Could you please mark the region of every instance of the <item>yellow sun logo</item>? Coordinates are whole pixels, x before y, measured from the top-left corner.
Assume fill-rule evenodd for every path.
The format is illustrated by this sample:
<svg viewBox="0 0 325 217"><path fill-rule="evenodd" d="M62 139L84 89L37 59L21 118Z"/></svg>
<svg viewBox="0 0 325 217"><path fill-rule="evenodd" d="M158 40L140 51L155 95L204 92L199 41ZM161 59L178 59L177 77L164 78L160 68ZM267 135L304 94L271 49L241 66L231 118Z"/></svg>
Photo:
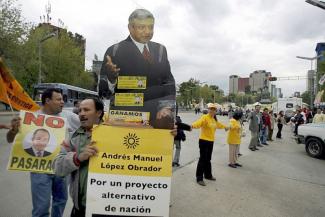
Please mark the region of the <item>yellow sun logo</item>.
<svg viewBox="0 0 325 217"><path fill-rule="evenodd" d="M129 133L128 135L124 137L124 140L123 145L124 145L129 149L135 149L136 147L137 145L138 147L139 143L140 137L139 139L135 133Z"/></svg>

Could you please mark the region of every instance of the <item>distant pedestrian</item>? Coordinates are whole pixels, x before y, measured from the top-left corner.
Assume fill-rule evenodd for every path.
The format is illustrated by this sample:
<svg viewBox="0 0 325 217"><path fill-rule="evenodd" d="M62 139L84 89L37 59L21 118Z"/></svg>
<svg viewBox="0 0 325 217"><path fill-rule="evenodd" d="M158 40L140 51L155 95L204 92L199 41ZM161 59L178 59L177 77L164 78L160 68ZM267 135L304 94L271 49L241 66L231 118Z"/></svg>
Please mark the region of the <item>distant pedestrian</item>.
<svg viewBox="0 0 325 217"><path fill-rule="evenodd" d="M294 125L294 135L297 136L299 124L300 125L305 123L304 114L300 111L302 110L298 109L296 111L296 115L294 117L294 121L293 119Z"/></svg>
<svg viewBox="0 0 325 217"><path fill-rule="evenodd" d="M269 111L270 125L268 129L268 139L266 140L271 141L273 141L272 137L273 135L274 127L276 119L274 116L273 111L271 110Z"/></svg>
<svg viewBox="0 0 325 217"><path fill-rule="evenodd" d="M222 129L229 130L226 126L217 120L216 116L216 112L217 106L213 103L208 103L208 114L204 115L199 119L192 124L192 128L201 128L200 139L199 138L200 157L197 166L196 175L196 179L198 184L204 186L206 185L204 181L203 182L203 178L214 181L217 179L212 175L211 160L212 154L215 137L215 133L216 129Z"/></svg>
<svg viewBox="0 0 325 217"><path fill-rule="evenodd" d="M259 145L259 139L260 121L261 118L260 113L260 105L256 105L254 111L250 112L250 114L248 118L249 122L249 129L251 133L251 138L249 146L249 148L252 151L260 150L256 147Z"/></svg>
<svg viewBox="0 0 325 217"><path fill-rule="evenodd" d="M238 167L242 167L242 165L238 163L237 164L239 149L239 147L241 143L241 137L242 127L240 121L241 118L243 114L239 112L235 112L232 119L230 119L230 122L228 136L227 141L229 145L229 162L228 166L234 168Z"/></svg>
<svg viewBox="0 0 325 217"><path fill-rule="evenodd" d="M271 125L270 118L268 113L268 109L266 108L265 107L261 116L261 123L260 138L260 142L264 145L268 145L267 140L268 133L268 129L269 129Z"/></svg>
<svg viewBox="0 0 325 217"><path fill-rule="evenodd" d="M74 106L72 111L74 111L72 112L78 115L80 108L79 110L80 103L81 102L77 100L75 101L74 102Z"/></svg>
<svg viewBox="0 0 325 217"><path fill-rule="evenodd" d="M180 166L179 162L180 158L181 146L181 141L185 141L186 140L186 136L183 129L177 128L177 134L174 138L174 142L175 152L172 165L173 166L179 167ZM181 116L176 116L176 125L178 125L183 122L182 121L180 117Z"/></svg>
<svg viewBox="0 0 325 217"><path fill-rule="evenodd" d="M286 123L284 116L283 111L280 111L277 117L277 123L278 131L276 137L276 138L281 139L282 137L282 129L283 127Z"/></svg>

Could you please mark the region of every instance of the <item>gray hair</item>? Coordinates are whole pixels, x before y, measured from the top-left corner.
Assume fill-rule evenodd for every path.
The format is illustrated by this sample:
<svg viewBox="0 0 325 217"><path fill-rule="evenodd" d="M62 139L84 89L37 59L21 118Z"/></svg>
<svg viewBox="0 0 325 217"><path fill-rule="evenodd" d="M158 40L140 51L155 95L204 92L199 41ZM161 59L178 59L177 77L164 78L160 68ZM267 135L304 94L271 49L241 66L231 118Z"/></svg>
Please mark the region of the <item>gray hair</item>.
<svg viewBox="0 0 325 217"><path fill-rule="evenodd" d="M141 20L150 18L154 20L154 18L153 14L149 11L145 9L137 9L133 11L129 17L129 23L132 23L134 19L139 19Z"/></svg>

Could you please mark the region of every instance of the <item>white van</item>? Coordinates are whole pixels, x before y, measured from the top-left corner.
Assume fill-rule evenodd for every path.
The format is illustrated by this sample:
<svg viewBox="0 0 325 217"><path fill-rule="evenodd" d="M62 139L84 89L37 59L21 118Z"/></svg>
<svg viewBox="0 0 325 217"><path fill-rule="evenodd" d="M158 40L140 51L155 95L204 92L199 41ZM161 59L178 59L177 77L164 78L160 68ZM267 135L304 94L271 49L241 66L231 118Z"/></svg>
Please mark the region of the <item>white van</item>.
<svg viewBox="0 0 325 217"><path fill-rule="evenodd" d="M293 97L289 97L287 98L278 98L278 101L273 103L272 105L272 109L274 113L278 113L281 111L283 111L287 122L291 119L290 118L294 116L295 112L298 107L302 108L302 98Z"/></svg>

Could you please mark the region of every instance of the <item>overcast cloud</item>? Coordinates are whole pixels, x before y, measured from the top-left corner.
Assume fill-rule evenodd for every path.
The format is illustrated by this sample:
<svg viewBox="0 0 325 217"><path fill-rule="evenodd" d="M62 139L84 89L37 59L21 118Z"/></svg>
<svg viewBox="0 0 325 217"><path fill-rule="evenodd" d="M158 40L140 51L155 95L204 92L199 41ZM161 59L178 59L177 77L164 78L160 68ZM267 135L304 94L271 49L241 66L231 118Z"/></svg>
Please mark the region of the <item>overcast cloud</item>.
<svg viewBox="0 0 325 217"><path fill-rule="evenodd" d="M83 35L86 39L86 65L89 69L95 53L102 59L107 48L111 45L126 38L128 34L127 24L129 15L135 8L145 8L151 11L156 19L154 41L164 44L167 48L172 70L177 83L185 81L192 77L201 81L217 85L227 92L229 75L234 74L246 77L255 70L266 70L279 77L305 75L310 66L310 61L297 59L297 55L310 57L315 56L316 42L325 42L325 11L306 3L302 0L234 0L228 1L206 0L154 0L124 0L120 1L96 0L89 1L65 0L56 0L51 2L52 8L52 24L57 25L59 17L63 21L68 30ZM38 24L40 15L45 15L45 6L48 0L19 0L26 20ZM306 80L298 81L279 81L274 83L281 88L286 96L292 95L294 91L306 91Z"/></svg>

